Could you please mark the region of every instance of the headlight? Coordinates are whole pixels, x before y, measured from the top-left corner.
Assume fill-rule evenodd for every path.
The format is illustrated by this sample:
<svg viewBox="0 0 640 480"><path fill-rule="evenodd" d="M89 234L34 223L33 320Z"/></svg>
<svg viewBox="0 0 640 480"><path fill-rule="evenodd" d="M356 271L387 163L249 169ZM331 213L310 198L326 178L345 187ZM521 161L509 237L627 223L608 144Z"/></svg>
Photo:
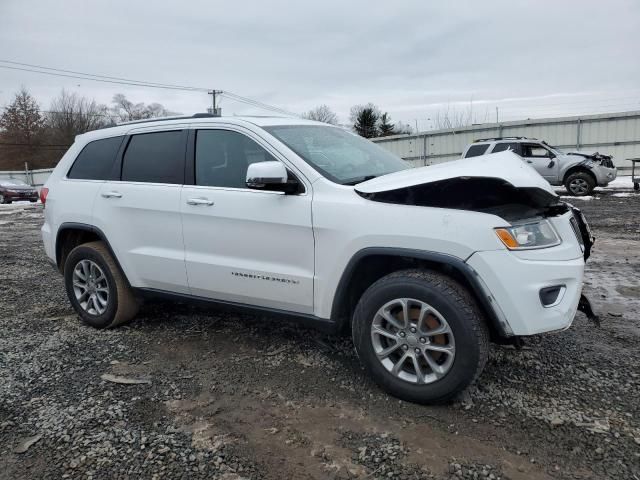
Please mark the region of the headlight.
<svg viewBox="0 0 640 480"><path fill-rule="evenodd" d="M560 244L561 240L550 222L546 218L538 221L515 224L509 227L498 228L494 229L498 237L507 248L511 250L542 248L554 246Z"/></svg>

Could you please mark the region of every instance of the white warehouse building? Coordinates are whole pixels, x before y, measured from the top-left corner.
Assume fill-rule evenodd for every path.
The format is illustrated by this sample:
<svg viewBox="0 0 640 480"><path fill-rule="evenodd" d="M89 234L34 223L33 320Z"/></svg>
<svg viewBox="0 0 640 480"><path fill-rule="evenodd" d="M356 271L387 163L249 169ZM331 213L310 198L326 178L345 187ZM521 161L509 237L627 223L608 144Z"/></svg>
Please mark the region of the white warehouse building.
<svg viewBox="0 0 640 480"><path fill-rule="evenodd" d="M532 119L499 123L483 124L451 129L426 131L411 135L398 135L371 139L381 146L416 166L432 165L460 158L466 146L477 139L496 137L522 137L537 138L563 150L581 150L587 152L598 152L613 156L614 163L620 169L630 169L631 163L627 159L640 157L640 111L541 119Z"/></svg>

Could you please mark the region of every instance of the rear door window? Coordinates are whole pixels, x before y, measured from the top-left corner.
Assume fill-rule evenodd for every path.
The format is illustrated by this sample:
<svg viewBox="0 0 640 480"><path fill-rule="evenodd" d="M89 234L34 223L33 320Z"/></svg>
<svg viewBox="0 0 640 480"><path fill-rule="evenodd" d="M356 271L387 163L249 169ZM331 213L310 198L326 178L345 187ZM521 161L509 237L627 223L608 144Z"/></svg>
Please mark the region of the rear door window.
<svg viewBox="0 0 640 480"><path fill-rule="evenodd" d="M486 151L487 150L489 145L487 144L482 144L478 145L472 145L467 151L464 158L468 158L483 155Z"/></svg>
<svg viewBox="0 0 640 480"><path fill-rule="evenodd" d="M136 134L131 137L123 158L121 180L125 181L172 184L184 184L184 169L186 138L182 130Z"/></svg>
<svg viewBox="0 0 640 480"><path fill-rule="evenodd" d="M69 179L104 180L109 179L117 153L123 140L122 136L96 140L87 144L82 150L74 162L67 175Z"/></svg>

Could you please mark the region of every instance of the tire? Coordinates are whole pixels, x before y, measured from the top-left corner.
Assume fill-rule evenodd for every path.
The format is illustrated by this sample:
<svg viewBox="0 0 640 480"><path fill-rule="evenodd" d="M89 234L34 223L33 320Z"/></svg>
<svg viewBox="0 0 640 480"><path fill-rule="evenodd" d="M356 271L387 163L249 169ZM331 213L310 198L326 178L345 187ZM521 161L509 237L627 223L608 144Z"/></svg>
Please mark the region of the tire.
<svg viewBox="0 0 640 480"><path fill-rule="evenodd" d="M590 195L593 191L596 185L596 182L592 175L583 171L579 171L571 174L565 179L565 186L569 195L576 196L583 196Z"/></svg>
<svg viewBox="0 0 640 480"><path fill-rule="evenodd" d="M487 361L489 348L489 332L475 301L466 289L449 277L433 271L414 269L395 272L380 279L368 288L357 303L353 318L353 339L357 353L366 371L383 390L400 399L421 404L432 404L445 403L474 382L480 375ZM390 308L389 312L393 312L393 304L400 299L409 300L408 316L410 320L420 303L433 309L425 317L424 323L432 322L427 330L435 331L447 324L450 333L424 338L420 335L420 328L416 334L402 330L396 331L396 339L389 342L405 342L387 358L379 359L376 351L387 351L396 344L380 345L387 337L376 333L371 329L388 316L379 315L382 308ZM432 355L431 360L436 360L436 368L442 371L437 375L435 368L429 373L431 363L419 355L414 356L419 363L423 381L419 381L413 358L408 360L399 374L393 374L388 364L405 353L417 352L420 347L425 354ZM436 357L426 349L444 346L450 349L453 344L454 355L435 352ZM415 379L411 379L411 370L413 370ZM445 322L436 318L437 313ZM397 337L405 333L404 339ZM417 343L425 341L429 344Z"/></svg>
<svg viewBox="0 0 640 480"><path fill-rule="evenodd" d="M634 190L636 191L640 190L640 183L636 183L638 182L634 183Z"/></svg>
<svg viewBox="0 0 640 480"><path fill-rule="evenodd" d="M64 267L64 279L68 298L82 321L91 326L99 329L116 327L130 321L136 314L139 306L128 283L103 242L95 241L75 247L67 256ZM88 283L83 287L74 286L74 279L77 285L84 283L79 275L88 276L83 273L83 266L92 272L88 277L98 280L104 278L98 282L88 281L96 284L87 287ZM95 297L93 301L87 300L87 296L81 296L86 289Z"/></svg>
<svg viewBox="0 0 640 480"><path fill-rule="evenodd" d="M5 195L0 194L0 204L10 204L11 202L12 201L3 196Z"/></svg>

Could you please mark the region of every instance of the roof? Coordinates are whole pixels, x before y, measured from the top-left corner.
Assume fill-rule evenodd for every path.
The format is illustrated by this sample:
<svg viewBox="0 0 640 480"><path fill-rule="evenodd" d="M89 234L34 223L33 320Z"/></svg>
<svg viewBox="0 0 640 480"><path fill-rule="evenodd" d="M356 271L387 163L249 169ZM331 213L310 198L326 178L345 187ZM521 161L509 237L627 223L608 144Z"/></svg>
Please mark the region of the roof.
<svg viewBox="0 0 640 480"><path fill-rule="evenodd" d="M112 127L91 131L78 136L85 140L89 140L120 135L124 135L133 130L143 129L146 127L158 127L175 125L176 126L219 124L244 125L251 124L260 127L283 125L326 125L328 124L299 118L272 116L228 116L216 117L205 114L197 114L192 116L180 116L157 118L147 120L128 122Z"/></svg>
<svg viewBox="0 0 640 480"><path fill-rule="evenodd" d="M539 142L539 140L535 138L531 137L517 136L508 136L506 137L501 137L483 138L474 140L473 144L474 143L498 142L503 141L515 142L534 141Z"/></svg>

